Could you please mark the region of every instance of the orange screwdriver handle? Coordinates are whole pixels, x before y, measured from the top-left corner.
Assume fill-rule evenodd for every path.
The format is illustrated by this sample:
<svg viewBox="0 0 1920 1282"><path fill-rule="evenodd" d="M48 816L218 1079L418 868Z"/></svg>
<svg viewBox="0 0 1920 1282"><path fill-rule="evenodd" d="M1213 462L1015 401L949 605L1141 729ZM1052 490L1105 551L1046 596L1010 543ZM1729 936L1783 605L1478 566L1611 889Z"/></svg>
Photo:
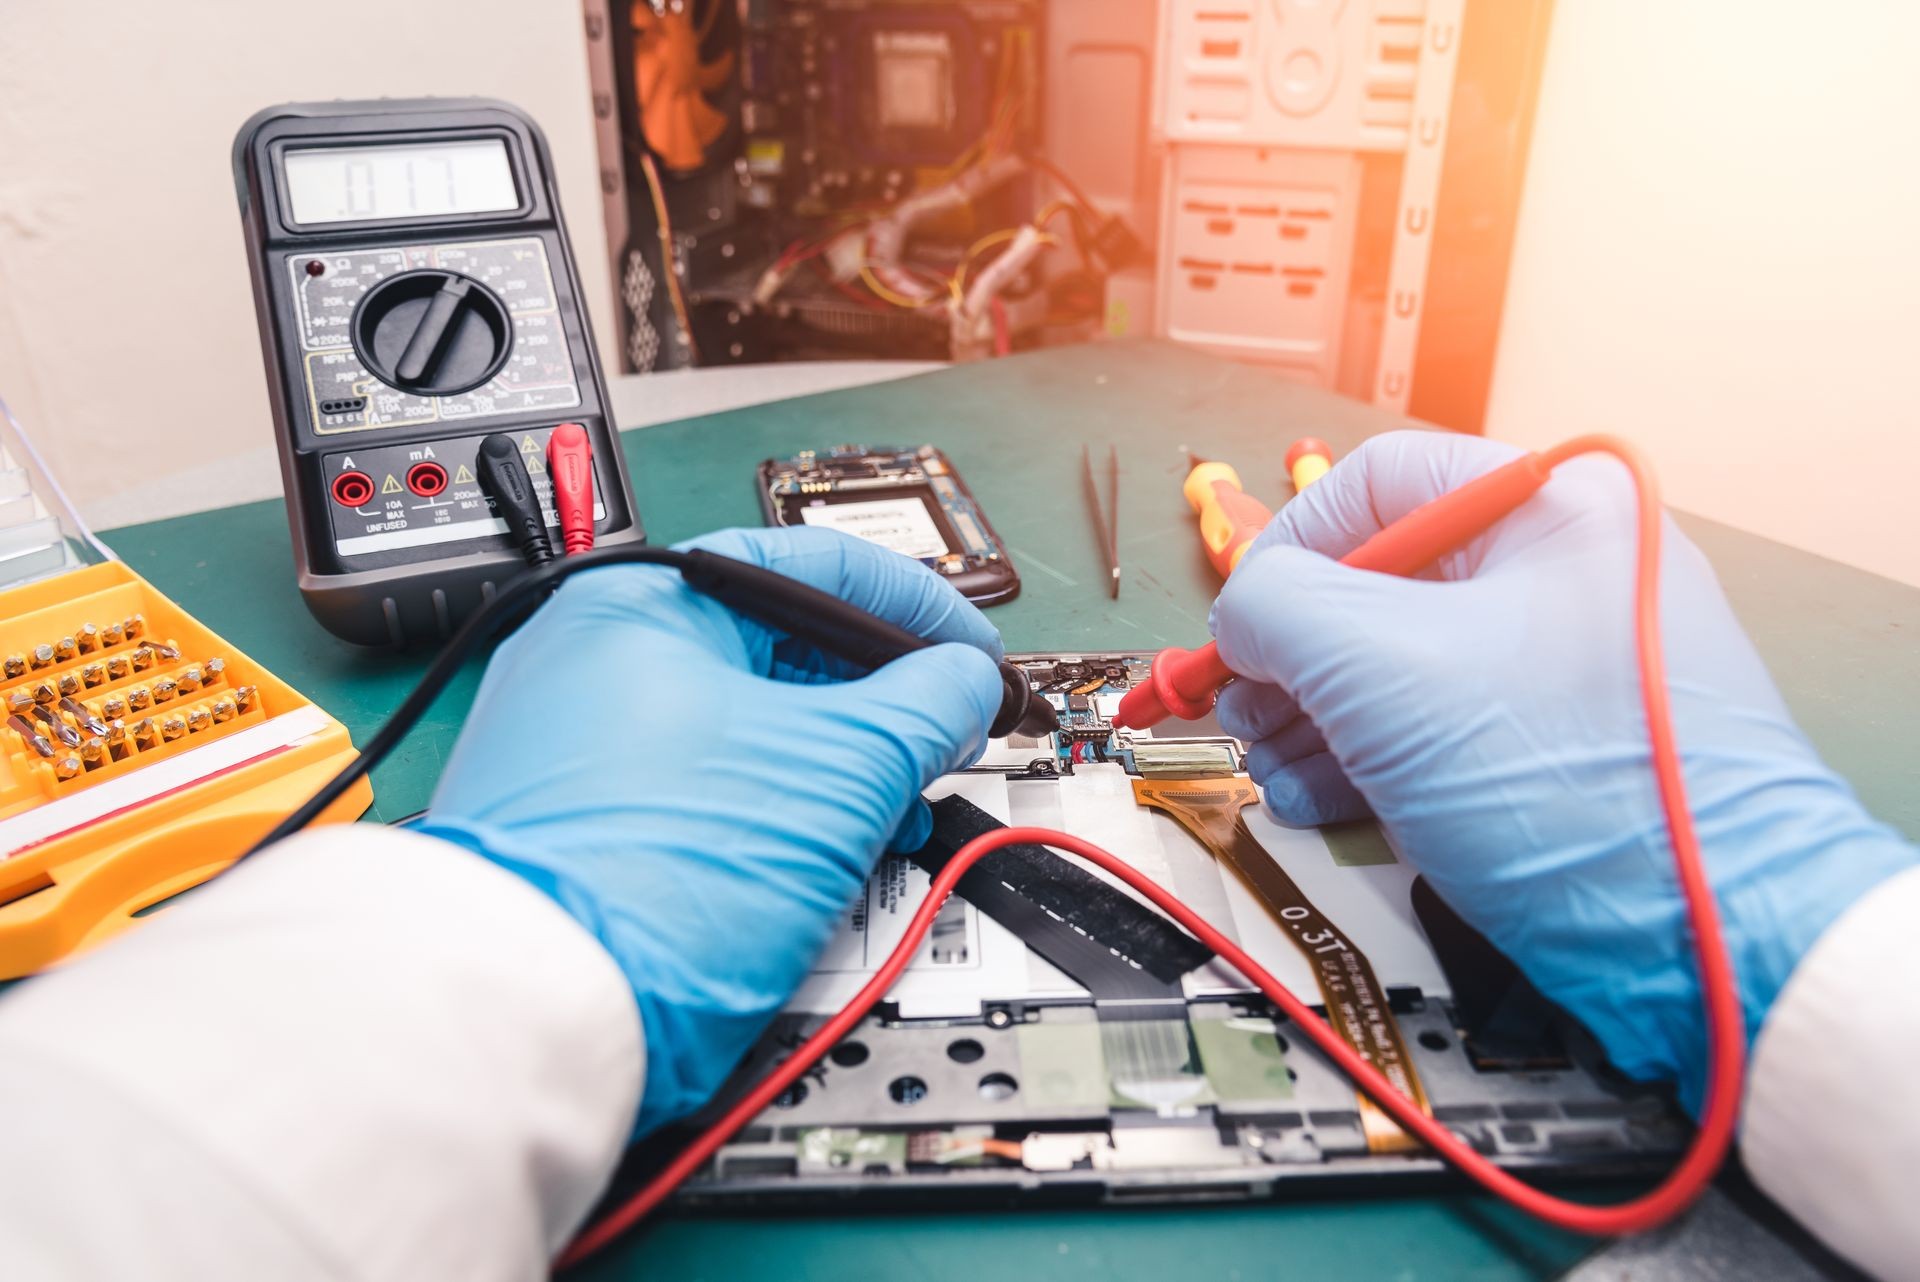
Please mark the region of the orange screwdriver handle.
<svg viewBox="0 0 1920 1282"><path fill-rule="evenodd" d="M1306 437L1295 441L1284 457L1284 464L1297 495L1324 475L1332 468L1333 458L1331 450L1321 439Z"/></svg>
<svg viewBox="0 0 1920 1282"><path fill-rule="evenodd" d="M1272 512L1259 501L1244 492L1237 474L1231 466L1220 462L1202 461L1193 466L1183 486L1183 493L1199 517L1200 534L1210 562L1222 577L1229 575L1252 541L1272 519Z"/></svg>
<svg viewBox="0 0 1920 1282"><path fill-rule="evenodd" d="M1471 541L1538 491L1551 474L1551 464L1540 454L1528 454L1420 507L1373 535L1340 561L1350 567L1404 577L1411 576ZM1172 716L1194 721L1211 710L1220 688L1236 676L1225 664L1213 642L1196 649L1167 648L1155 658L1151 680L1127 692L1111 721L1117 729L1146 729Z"/></svg>

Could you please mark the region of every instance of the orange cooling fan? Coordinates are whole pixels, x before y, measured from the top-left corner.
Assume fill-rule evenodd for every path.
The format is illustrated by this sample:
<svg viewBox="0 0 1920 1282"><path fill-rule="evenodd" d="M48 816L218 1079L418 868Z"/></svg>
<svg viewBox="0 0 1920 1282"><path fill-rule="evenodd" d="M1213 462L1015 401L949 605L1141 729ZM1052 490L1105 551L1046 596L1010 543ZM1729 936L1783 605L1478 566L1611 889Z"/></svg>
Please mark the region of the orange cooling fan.
<svg viewBox="0 0 1920 1282"><path fill-rule="evenodd" d="M697 168L704 160L705 148L721 136L729 118L707 102L704 95L725 87L734 70L735 54L730 50L711 63L701 62L700 46L725 0L707 0L706 19L696 31L693 16L694 0L670 0L658 10L650 0L632 0L630 11L635 38L634 68L641 125L647 143L669 169L685 171Z"/></svg>

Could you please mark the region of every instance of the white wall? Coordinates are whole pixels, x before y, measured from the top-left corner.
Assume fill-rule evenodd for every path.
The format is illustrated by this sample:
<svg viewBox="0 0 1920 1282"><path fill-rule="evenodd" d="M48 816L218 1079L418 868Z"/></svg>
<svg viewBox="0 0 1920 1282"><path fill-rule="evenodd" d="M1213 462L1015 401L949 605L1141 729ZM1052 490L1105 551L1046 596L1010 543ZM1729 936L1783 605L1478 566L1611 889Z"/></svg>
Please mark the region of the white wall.
<svg viewBox="0 0 1920 1282"><path fill-rule="evenodd" d="M1776 0L1557 0L1489 413L1489 433L1531 446L1585 431L1618 431L1651 449L1671 504L1920 585L1920 73L1920 6L1905 0L1857 0L1826 6Z"/></svg>
<svg viewBox="0 0 1920 1282"><path fill-rule="evenodd" d="M323 5L264 0L0 0L0 388L83 511L103 523L152 513L155 495L175 511L257 496L270 467L271 422L229 161L234 131L257 109L280 102L343 97L481 95L514 101L541 123L550 141L579 267L601 342L612 332L610 290L578 0L328 0Z"/></svg>

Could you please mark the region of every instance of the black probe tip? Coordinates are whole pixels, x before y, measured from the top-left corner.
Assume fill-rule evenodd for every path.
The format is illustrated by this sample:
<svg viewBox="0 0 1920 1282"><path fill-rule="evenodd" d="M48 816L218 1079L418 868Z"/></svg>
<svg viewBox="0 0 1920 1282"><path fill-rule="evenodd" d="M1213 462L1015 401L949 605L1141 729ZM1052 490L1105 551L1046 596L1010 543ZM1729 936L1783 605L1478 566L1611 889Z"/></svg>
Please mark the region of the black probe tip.
<svg viewBox="0 0 1920 1282"><path fill-rule="evenodd" d="M990 729L991 737L1001 737L1014 733L1037 739L1051 735L1059 729L1058 715L1052 703L1034 689L1023 671L1011 663L1003 661L999 666L1004 688L1002 706Z"/></svg>

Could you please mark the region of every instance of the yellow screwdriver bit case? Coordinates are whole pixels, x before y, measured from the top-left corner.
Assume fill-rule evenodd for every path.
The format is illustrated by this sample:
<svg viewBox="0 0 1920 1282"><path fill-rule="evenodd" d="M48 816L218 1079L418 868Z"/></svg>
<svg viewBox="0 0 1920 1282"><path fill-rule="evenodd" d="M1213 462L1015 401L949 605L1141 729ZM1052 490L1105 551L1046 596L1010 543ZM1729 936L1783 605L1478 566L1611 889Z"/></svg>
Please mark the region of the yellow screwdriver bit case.
<svg viewBox="0 0 1920 1282"><path fill-rule="evenodd" d="M286 683L225 642L121 562L105 561L0 592L0 714L6 717L4 765L0 765L0 980L28 975L123 929L150 907L219 873L344 766L355 754L346 729ZM323 815L322 822L352 821L372 803L371 787L364 779Z"/></svg>

